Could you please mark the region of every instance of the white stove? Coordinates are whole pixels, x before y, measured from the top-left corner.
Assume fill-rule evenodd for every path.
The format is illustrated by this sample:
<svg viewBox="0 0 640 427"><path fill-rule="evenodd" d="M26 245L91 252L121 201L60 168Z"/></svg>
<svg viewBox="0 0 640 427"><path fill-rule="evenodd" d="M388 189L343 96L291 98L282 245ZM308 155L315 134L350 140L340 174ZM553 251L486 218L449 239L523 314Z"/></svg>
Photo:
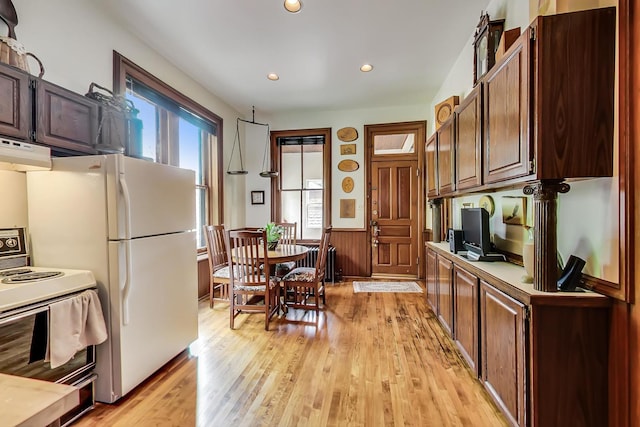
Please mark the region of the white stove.
<svg viewBox="0 0 640 427"><path fill-rule="evenodd" d="M27 266L17 268L0 270L0 313L16 308L68 294L96 287L96 281L92 272L87 270L76 270ZM60 273L48 277L42 273Z"/></svg>
<svg viewBox="0 0 640 427"><path fill-rule="evenodd" d="M87 270L78 270L33 266L27 266L26 262L28 253L25 236L25 230L21 228L14 228L10 229L0 229L0 314L9 310L22 307L68 294L96 287L96 281L92 272Z"/></svg>

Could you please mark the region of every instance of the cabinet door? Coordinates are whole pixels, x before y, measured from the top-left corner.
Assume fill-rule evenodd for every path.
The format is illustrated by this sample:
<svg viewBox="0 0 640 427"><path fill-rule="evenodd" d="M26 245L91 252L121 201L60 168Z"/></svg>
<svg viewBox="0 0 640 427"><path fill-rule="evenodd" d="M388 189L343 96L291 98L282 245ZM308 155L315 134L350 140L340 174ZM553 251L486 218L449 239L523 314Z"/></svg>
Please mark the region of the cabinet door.
<svg viewBox="0 0 640 427"><path fill-rule="evenodd" d="M8 66L0 66L0 134L10 137L14 137L26 140L30 139L29 137L31 118L29 80L28 74Z"/></svg>
<svg viewBox="0 0 640 427"><path fill-rule="evenodd" d="M438 272L437 257L436 253L430 249L426 249L426 294L427 302L434 313L437 315L438 311L437 277Z"/></svg>
<svg viewBox="0 0 640 427"><path fill-rule="evenodd" d="M455 190L453 169L454 159L454 118L452 117L437 130L438 139L437 150L437 169L439 194L441 195L453 192Z"/></svg>
<svg viewBox="0 0 640 427"><path fill-rule="evenodd" d="M426 160L426 179L427 197L433 198L438 196L437 171L438 166L437 159L437 135L435 132L427 141L425 146Z"/></svg>
<svg viewBox="0 0 640 427"><path fill-rule="evenodd" d="M530 154L529 119L530 115L529 98L529 39L527 31L516 41L509 56L495 66L489 71L484 80L484 111L485 135L484 182L488 183L497 182L530 174Z"/></svg>
<svg viewBox="0 0 640 427"><path fill-rule="evenodd" d="M465 98L456 111L455 141L456 145L455 149L456 189L465 189L474 187L482 184L482 127L481 92L482 84L478 84L470 94Z"/></svg>
<svg viewBox="0 0 640 427"><path fill-rule="evenodd" d="M64 153L96 153L93 147L96 141L98 122L98 105L95 101L42 80L36 80L36 141L50 146L53 151L60 151Z"/></svg>
<svg viewBox="0 0 640 427"><path fill-rule="evenodd" d="M526 420L525 392L526 376L525 370L526 346L525 309L524 305L506 295L481 279L480 284L481 337L481 379L486 389L494 399L505 415L513 424L523 426Z"/></svg>
<svg viewBox="0 0 640 427"><path fill-rule="evenodd" d="M479 280L476 276L457 266L454 266L454 297L455 341L461 353L473 371L478 374L478 287Z"/></svg>
<svg viewBox="0 0 640 427"><path fill-rule="evenodd" d="M438 308L438 317L440 322L446 331L453 337L453 293L452 274L453 266L452 262L439 256L437 262L438 273L437 282Z"/></svg>

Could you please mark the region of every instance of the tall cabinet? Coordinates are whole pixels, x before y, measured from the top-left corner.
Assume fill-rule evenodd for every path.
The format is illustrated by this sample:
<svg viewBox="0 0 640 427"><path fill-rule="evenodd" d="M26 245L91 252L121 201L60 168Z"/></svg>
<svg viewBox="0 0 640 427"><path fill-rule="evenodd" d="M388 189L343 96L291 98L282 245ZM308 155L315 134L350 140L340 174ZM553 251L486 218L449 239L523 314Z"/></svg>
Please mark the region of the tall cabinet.
<svg viewBox="0 0 640 427"><path fill-rule="evenodd" d="M610 299L596 292L557 293L557 194L569 191L571 178L612 177L614 146L614 99L616 8L603 8L536 18L454 111L453 126L454 167L441 166L437 144L442 136L440 129L433 137L436 172L426 171L441 181L454 183L449 192L435 191L427 195L436 206L449 197L519 187L534 200L535 277L533 285L522 283L523 268L510 263L473 263L450 252L447 243L427 243L427 297L444 329L449 332L468 364L512 425L540 427L562 425L601 426L607 423L608 394L607 388ZM442 274L445 265L452 271L451 275ZM452 315L448 315L449 300L453 301Z"/></svg>

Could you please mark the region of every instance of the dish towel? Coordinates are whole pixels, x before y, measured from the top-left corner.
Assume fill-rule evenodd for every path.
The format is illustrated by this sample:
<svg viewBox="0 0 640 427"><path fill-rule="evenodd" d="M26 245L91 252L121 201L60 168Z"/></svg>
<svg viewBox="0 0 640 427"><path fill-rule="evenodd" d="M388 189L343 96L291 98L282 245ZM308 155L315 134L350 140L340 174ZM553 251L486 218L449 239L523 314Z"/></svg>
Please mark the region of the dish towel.
<svg viewBox="0 0 640 427"><path fill-rule="evenodd" d="M94 290L87 290L76 296L54 303L50 305L50 314L48 356L52 369L64 364L74 356L76 352L83 349L88 345L96 345L105 341L107 337L106 327L98 295Z"/></svg>

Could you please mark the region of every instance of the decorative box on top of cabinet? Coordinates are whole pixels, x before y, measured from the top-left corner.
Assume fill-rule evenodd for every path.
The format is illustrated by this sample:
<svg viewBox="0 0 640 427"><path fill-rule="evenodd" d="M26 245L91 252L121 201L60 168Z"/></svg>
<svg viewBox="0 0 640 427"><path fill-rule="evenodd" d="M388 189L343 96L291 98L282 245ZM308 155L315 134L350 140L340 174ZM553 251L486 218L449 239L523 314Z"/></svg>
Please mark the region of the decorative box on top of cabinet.
<svg viewBox="0 0 640 427"><path fill-rule="evenodd" d="M551 180L571 178L612 176L613 170L614 89L616 8L604 8L547 16L538 16L512 46L501 60L483 77L485 138L484 183L491 183L522 177L531 180Z"/></svg>

